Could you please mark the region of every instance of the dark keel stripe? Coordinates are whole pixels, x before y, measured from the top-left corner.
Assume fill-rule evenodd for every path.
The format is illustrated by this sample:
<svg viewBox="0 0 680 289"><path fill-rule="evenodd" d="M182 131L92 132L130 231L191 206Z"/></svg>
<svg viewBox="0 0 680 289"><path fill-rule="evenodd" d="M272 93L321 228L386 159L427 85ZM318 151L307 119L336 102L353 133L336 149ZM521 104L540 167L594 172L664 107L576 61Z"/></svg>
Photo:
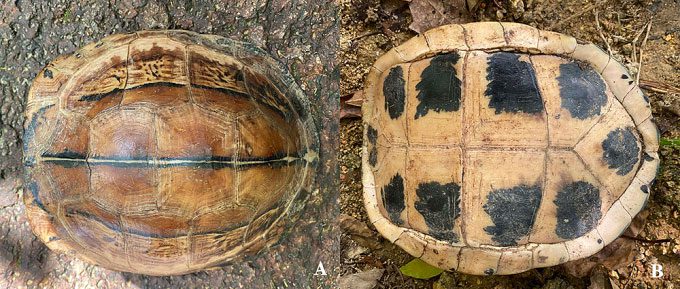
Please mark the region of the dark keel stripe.
<svg viewBox="0 0 680 289"><path fill-rule="evenodd" d="M65 167L72 167L84 165L97 166L109 166L127 168L143 168L147 167L151 168L182 167L211 168L215 169L224 168L237 168L261 166L275 166L286 165L292 163L304 162L307 161L298 154L290 156L281 153L268 157L252 157L235 160L231 157L227 156L213 156L178 158L165 157L155 158L136 158L114 157L87 157L81 154L66 151L58 154L43 154L39 161L56 164Z"/></svg>
<svg viewBox="0 0 680 289"><path fill-rule="evenodd" d="M82 96L78 101L85 101L89 102L98 101L105 98L126 90L132 90L145 88L152 87L183 87L188 86L184 84L180 84L169 82L156 82L154 83L148 83L133 87L121 89L122 88L116 88L108 92L103 93L99 93L88 95ZM219 91L241 97L249 97L248 93L245 93L231 89L222 87L213 87L195 84L191 84L191 88L196 88L209 89Z"/></svg>

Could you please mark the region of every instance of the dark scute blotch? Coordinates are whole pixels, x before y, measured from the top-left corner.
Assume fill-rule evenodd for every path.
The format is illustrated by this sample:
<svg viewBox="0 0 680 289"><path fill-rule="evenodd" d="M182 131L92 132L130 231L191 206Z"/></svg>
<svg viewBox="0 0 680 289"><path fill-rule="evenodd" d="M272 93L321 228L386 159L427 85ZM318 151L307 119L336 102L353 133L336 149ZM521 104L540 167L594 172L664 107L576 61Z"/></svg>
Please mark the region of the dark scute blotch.
<svg viewBox="0 0 680 289"><path fill-rule="evenodd" d="M43 152L42 157L65 158L63 159L85 160L86 159L86 155L66 149L65 150L59 153L54 154L48 153L44 153Z"/></svg>
<svg viewBox="0 0 680 289"><path fill-rule="evenodd" d="M649 192L649 187L646 185L642 185L640 188L642 192L644 192L646 194L650 193Z"/></svg>
<svg viewBox="0 0 680 289"><path fill-rule="evenodd" d="M371 146L369 150L369 164L374 167L376 167L375 166L377 162L377 150L376 146L377 138L377 130L373 128L373 127L369 125L367 129L367 137Z"/></svg>
<svg viewBox="0 0 680 289"><path fill-rule="evenodd" d="M484 211L489 215L494 225L492 226L487 226L484 230L491 235L493 241L502 246L517 245L518 241L529 234L535 221L535 216L541 201L542 195L542 188L537 185L531 186L523 184L510 188L498 189L491 191L487 197L487 202L483 207Z"/></svg>
<svg viewBox="0 0 680 289"><path fill-rule="evenodd" d="M382 188L382 193L383 203L386 210L392 223L399 225L405 224L401 218L401 213L405 208L404 185L404 181L402 177L397 173L394 177L392 177L389 183Z"/></svg>
<svg viewBox="0 0 680 289"><path fill-rule="evenodd" d="M404 110L406 94L405 93L405 81L403 75L403 70L401 66L397 66L390 69L388 76L385 79L383 85L383 94L385 98L385 108L388 112L391 119L396 119L400 117Z"/></svg>
<svg viewBox="0 0 680 289"><path fill-rule="evenodd" d="M370 150L369 155L369 164L373 167L375 167L377 163L377 149L374 147L373 146Z"/></svg>
<svg viewBox="0 0 680 289"><path fill-rule="evenodd" d="M558 192L554 202L557 207L556 234L561 238L569 240L582 236L594 228L597 224L601 217L601 202L599 189L590 183L583 181L576 181L566 185Z"/></svg>
<svg viewBox="0 0 680 289"><path fill-rule="evenodd" d="M53 79L53 72L49 69L45 69L43 73L43 77L51 79Z"/></svg>
<svg viewBox="0 0 680 289"><path fill-rule="evenodd" d="M629 78L626 74L622 74L621 77L623 79L628 79Z"/></svg>
<svg viewBox="0 0 680 289"><path fill-rule="evenodd" d="M369 141L372 145L376 145L377 139L378 134L376 129L369 125L367 129L367 137Z"/></svg>
<svg viewBox="0 0 680 289"><path fill-rule="evenodd" d="M423 217L429 229L428 234L440 240L454 242L458 242L459 238L454 231L454 225L455 221L460 215L460 185L452 182L444 184L437 182L429 182L419 184L416 192L418 199L415 203L415 208Z"/></svg>
<svg viewBox="0 0 680 289"><path fill-rule="evenodd" d="M603 106L607 103L606 86L601 77L597 72L590 67L582 67L576 62L565 63L559 66L560 74L557 78L560 89L561 107L569 111L572 117L583 120L591 117L600 115Z"/></svg>
<svg viewBox="0 0 680 289"><path fill-rule="evenodd" d="M485 275L490 276L494 274L495 272L495 270L490 268L489 268L485 270L484 273Z"/></svg>
<svg viewBox="0 0 680 289"><path fill-rule="evenodd" d="M421 75L421 79L416 86L418 93L417 97L419 103L416 109L415 119L426 115L430 109L436 112L446 111L450 112L459 110L461 94L461 81L457 76L455 65L458 61L460 57L458 53L452 53L439 55L432 58L428 67L424 69Z"/></svg>
<svg viewBox="0 0 680 289"><path fill-rule="evenodd" d="M624 129L618 128L608 133L607 138L602 142L603 154L603 158L607 164L609 169L613 169L617 170L617 174L623 176L631 172L639 160L638 156L640 149L637 143L637 140L631 127L628 127Z"/></svg>
<svg viewBox="0 0 680 289"><path fill-rule="evenodd" d="M537 86L537 82L535 72L530 63L519 60L519 54L503 52L493 53L488 59L487 78L489 83L485 92L486 96L491 97L489 107L495 109L495 114L505 113L517 113L521 112L531 114L543 113L544 105Z"/></svg>
<svg viewBox="0 0 680 289"><path fill-rule="evenodd" d="M645 152L644 155L644 160L647 161L652 161L654 160L654 156L653 158L649 153Z"/></svg>

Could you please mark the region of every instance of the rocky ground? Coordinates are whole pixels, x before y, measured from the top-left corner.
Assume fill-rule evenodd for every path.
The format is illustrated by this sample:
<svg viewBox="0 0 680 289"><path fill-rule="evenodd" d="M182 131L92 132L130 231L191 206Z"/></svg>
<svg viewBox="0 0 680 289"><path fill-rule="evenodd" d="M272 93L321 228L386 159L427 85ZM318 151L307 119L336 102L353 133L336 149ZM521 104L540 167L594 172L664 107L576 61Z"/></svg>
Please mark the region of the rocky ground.
<svg viewBox="0 0 680 289"><path fill-rule="evenodd" d="M333 279L328 276L312 276L321 260L330 271L337 267L339 243L332 221L336 212L337 182L335 150L338 142L337 133L329 133L338 129L338 75L335 62L338 35L337 8L333 2L297 0L291 1L267 0L219 1L96 0L86 1L30 1L0 0L0 288L283 288L331 288ZM73 52L76 48L111 34L136 31L142 29L186 29L201 33L210 33L253 43L265 49L290 69L296 81L315 104L312 113L317 114L322 143L319 168L318 189L312 195L299 223L288 236L288 241L252 259L243 260L216 270L175 277L154 277L110 271L84 263L70 256L54 254L35 238L28 227L21 198L23 183L21 179L21 144L23 113L27 92L32 80L43 66L60 54Z"/></svg>
<svg viewBox="0 0 680 289"><path fill-rule="evenodd" d="M368 224L361 200L361 160L362 128L360 119L344 119L341 123L340 146L341 190L340 201L345 231L341 238L343 275L365 272L378 281L375 288L637 288L677 288L680 284L680 223L678 216L680 205L680 148L677 141L680 136L680 29L680 2L671 0L551 1L512 0L508 1L468 1L479 5L467 15L446 14L441 11L441 3L461 3L466 1L423 1L414 0L410 3L398 0L341 0L342 17L340 46L341 94L348 97L361 89L366 72L377 57L415 35L413 29L426 25L423 15L448 16L450 21L465 19L513 21L528 24L538 28L561 32L606 48L634 74L639 72L640 83L645 93L650 97L654 115L663 139L661 150L662 165L648 204L642 218L636 221L634 231L641 231L636 238L617 241L617 248L609 248L605 253L578 263L550 268L533 270L518 275L482 277L449 272L427 280L420 280L401 275L399 268L414 258L386 241ZM653 264L663 265L665 275L661 278L653 278L650 271ZM647 37L645 27L652 22Z"/></svg>

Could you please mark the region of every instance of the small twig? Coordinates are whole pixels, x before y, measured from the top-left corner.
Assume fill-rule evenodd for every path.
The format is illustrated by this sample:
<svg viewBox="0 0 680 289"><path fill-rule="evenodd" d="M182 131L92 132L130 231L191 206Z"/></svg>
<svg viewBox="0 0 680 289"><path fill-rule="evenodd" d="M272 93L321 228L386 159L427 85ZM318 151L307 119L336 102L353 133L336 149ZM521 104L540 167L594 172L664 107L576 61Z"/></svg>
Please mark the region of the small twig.
<svg viewBox="0 0 680 289"><path fill-rule="evenodd" d="M625 235L622 235L622 237L633 240L638 241L643 243L654 244L671 242L674 240L669 238L667 239L660 239L652 240L644 239L636 237L629 236Z"/></svg>
<svg viewBox="0 0 680 289"><path fill-rule="evenodd" d="M596 10L594 12L596 23L596 27L600 37L601 37L607 47L607 51L610 57L611 57L612 53L611 48L609 44L602 31L599 20L599 13L596 8Z"/></svg>
<svg viewBox="0 0 680 289"><path fill-rule="evenodd" d="M645 29L647 25L643 25L636 35L632 41L632 54L631 59L633 63L637 63L637 56L636 51L637 53L636 44L639 38L645 30Z"/></svg>
<svg viewBox="0 0 680 289"><path fill-rule="evenodd" d="M676 87L666 83L663 83L655 81L643 79L639 79L639 86L642 88L656 92L663 93L675 93L680 94L680 87Z"/></svg>
<svg viewBox="0 0 680 289"><path fill-rule="evenodd" d="M552 30L555 28L559 27L577 17L584 15L584 14L589 12L603 3L603 2L599 1L594 4L590 4L585 6L583 10L568 17L546 28L546 30Z"/></svg>
<svg viewBox="0 0 680 289"><path fill-rule="evenodd" d="M652 24L653 17L648 23L645 36L640 46L639 53L639 60L638 71L636 77L636 84L640 85L639 84L640 75L642 71L643 53L643 48L645 45L647 41Z"/></svg>
<svg viewBox="0 0 680 289"><path fill-rule="evenodd" d="M371 36L379 34L380 34L384 33L380 31L374 31L370 32L367 32L354 37L349 40L349 42L353 42L362 38Z"/></svg>

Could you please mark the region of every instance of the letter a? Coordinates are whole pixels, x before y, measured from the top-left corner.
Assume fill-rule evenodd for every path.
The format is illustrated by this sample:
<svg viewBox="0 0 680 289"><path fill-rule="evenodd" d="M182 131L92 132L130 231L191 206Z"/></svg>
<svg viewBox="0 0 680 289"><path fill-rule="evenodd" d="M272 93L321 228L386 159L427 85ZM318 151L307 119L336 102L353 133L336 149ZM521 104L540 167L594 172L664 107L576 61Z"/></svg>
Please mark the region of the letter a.
<svg viewBox="0 0 680 289"><path fill-rule="evenodd" d="M315 273L314 276L325 276L327 275L324 267L322 263L323 262L319 262L319 264Z"/></svg>

